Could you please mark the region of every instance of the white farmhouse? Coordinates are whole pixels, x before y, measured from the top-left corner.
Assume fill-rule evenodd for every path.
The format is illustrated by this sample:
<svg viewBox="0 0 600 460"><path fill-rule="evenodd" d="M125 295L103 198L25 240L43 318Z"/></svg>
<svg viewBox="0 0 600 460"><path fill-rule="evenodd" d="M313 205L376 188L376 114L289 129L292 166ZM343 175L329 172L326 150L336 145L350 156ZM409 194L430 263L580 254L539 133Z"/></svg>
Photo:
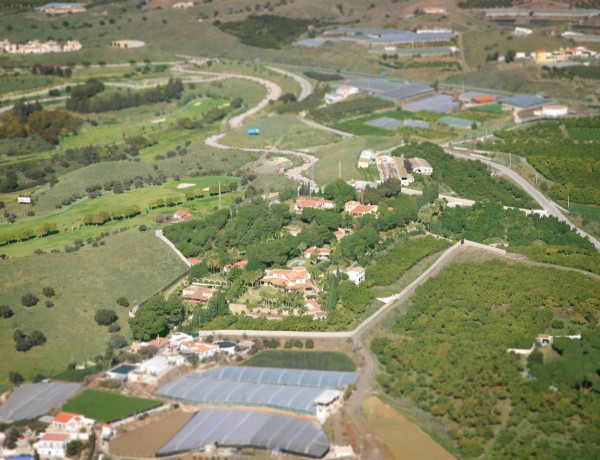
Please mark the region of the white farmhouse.
<svg viewBox="0 0 600 460"><path fill-rule="evenodd" d="M363 150L360 155L359 157L358 164L358 168L367 168L371 165L375 163L375 160L376 156L374 151L372 150Z"/></svg>
<svg viewBox="0 0 600 460"><path fill-rule="evenodd" d="M350 281L357 285L363 282L365 279L366 272L364 268L359 266L354 266L356 267L348 268L345 272L348 276Z"/></svg>
<svg viewBox="0 0 600 460"><path fill-rule="evenodd" d="M34 444L34 449L36 450L40 457L61 458L65 458L66 454L67 445L71 439L70 433L44 433L38 442Z"/></svg>

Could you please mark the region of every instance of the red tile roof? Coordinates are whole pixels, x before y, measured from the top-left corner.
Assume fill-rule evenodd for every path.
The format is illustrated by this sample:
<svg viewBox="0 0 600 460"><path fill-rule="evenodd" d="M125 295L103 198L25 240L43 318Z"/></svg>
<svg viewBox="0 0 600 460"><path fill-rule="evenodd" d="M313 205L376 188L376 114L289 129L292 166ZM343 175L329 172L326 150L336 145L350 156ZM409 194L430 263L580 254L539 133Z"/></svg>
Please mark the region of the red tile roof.
<svg viewBox="0 0 600 460"><path fill-rule="evenodd" d="M45 433L40 439L40 441L61 442L65 441L69 439L70 439L70 434L56 433Z"/></svg>
<svg viewBox="0 0 600 460"><path fill-rule="evenodd" d="M53 422L60 423L67 423L71 421L72 419L77 418L81 418L82 416L78 414L64 412L60 412L55 418L54 416Z"/></svg>

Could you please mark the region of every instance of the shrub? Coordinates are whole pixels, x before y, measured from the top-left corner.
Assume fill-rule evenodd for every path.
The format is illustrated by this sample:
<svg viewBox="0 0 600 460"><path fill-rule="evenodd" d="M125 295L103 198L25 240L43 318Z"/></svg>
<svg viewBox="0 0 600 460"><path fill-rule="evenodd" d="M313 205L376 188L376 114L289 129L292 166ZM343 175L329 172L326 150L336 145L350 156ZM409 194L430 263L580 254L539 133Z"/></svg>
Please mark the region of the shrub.
<svg viewBox="0 0 600 460"><path fill-rule="evenodd" d="M106 309L100 309L96 311L94 318L98 325L106 326L110 325L115 322L118 318L114 310Z"/></svg>
<svg viewBox="0 0 600 460"><path fill-rule="evenodd" d="M52 308L54 305L54 303L53 302L48 300L48 301L45 302L45 306L48 308Z"/></svg>
<svg viewBox="0 0 600 460"><path fill-rule="evenodd" d="M311 339L307 339L305 342L305 348L308 349L313 349L314 347L314 341Z"/></svg>
<svg viewBox="0 0 600 460"><path fill-rule="evenodd" d="M123 297L121 297L116 300L116 302L117 304L124 307L129 307L130 305L130 304L127 298Z"/></svg>
<svg viewBox="0 0 600 460"><path fill-rule="evenodd" d="M21 297L21 304L27 307L31 307L37 304L39 300L39 298L33 294L31 293L27 293Z"/></svg>
<svg viewBox="0 0 600 460"><path fill-rule="evenodd" d="M9 306L5 305L0 305L0 318L9 318L14 315L14 312Z"/></svg>
<svg viewBox="0 0 600 460"><path fill-rule="evenodd" d="M55 294L55 290L51 287L44 287L42 293L43 291L44 296L49 297L53 297Z"/></svg>

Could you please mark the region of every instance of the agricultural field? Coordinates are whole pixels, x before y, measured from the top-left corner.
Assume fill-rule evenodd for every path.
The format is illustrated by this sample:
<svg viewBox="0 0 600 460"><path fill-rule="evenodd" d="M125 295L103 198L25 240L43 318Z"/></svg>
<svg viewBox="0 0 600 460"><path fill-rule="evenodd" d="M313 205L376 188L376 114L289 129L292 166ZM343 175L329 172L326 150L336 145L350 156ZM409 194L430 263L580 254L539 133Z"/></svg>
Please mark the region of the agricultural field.
<svg viewBox="0 0 600 460"><path fill-rule="evenodd" d="M95 311L102 308L115 310L119 318L117 324L121 327L120 336L129 337L128 310L116 304L116 298L126 297L131 305L135 305L156 292L185 271L187 267L172 251L151 232L128 231L112 234L96 242L97 247L87 243L79 251L67 254L46 254L41 256L11 257L0 262L0 277L4 289L0 289L0 304L6 304L14 310L15 315L0 322L0 387L5 384L9 372L18 370L28 380L39 374L49 376L64 370L70 362L81 363L93 356L105 352L111 335L105 326L98 326L94 320ZM16 352L12 334L17 327L27 333L38 328L47 338L47 343L25 352ZM34 307L24 307L21 303L21 297L30 291L41 300ZM47 299L41 291L46 286L54 289L57 295ZM44 304L50 300L54 305L49 308Z"/></svg>
<svg viewBox="0 0 600 460"><path fill-rule="evenodd" d="M542 369L529 367L534 363L505 352L507 348L529 348L539 333L547 332L557 335L577 333L590 334L598 319L596 299L600 293L597 281L585 275L548 268L530 267L525 271L520 264L495 260L479 263L455 263L417 289L405 315L398 318L371 342L371 347L386 369L377 379L385 392L397 398L408 397L421 409L432 415L452 432L452 444L465 457L477 457L486 454L493 458L523 458L549 448L567 458L580 458L598 449L595 418L599 402L596 392L588 392L578 383L586 374L575 371L557 382L555 388L523 378L523 370L548 379L552 373L551 359L559 359L556 353L548 360L541 358ZM561 407L568 408L572 415L567 419L558 415ZM540 445L538 440L543 436L547 444ZM591 381L596 382L598 378L590 375Z"/></svg>
<svg viewBox="0 0 600 460"><path fill-rule="evenodd" d="M594 138L582 140L581 135L594 136L598 129L589 125L599 122L597 117L572 119L560 121L542 122L515 130L496 132L493 139L477 145L485 150L509 152L522 156L546 178L553 182L549 191L554 199L587 205L600 205L600 192L597 172L600 168L598 157L600 150L600 141ZM571 132L576 133L577 138L570 137ZM565 126L566 130L562 129L561 125Z"/></svg>
<svg viewBox="0 0 600 460"><path fill-rule="evenodd" d="M384 448L385 458L393 460L419 460L427 458L433 458L443 460L451 460L455 457L438 444L434 439L401 413L375 396L367 396L363 406L366 419L375 437Z"/></svg>
<svg viewBox="0 0 600 460"><path fill-rule="evenodd" d="M99 422L107 423L123 419L132 415L137 414L162 405L163 401L124 396L120 394L107 391L97 390L88 390L67 403L64 407L64 411L80 414L93 419Z"/></svg>
<svg viewBox="0 0 600 460"><path fill-rule="evenodd" d="M130 431L121 434L116 437L110 442L109 449L111 455L126 457L130 457L153 458L158 450L179 432L191 418L195 414L192 412L174 412L158 419L151 419L150 423L139 426Z"/></svg>
<svg viewBox="0 0 600 460"><path fill-rule="evenodd" d="M322 370L352 372L356 370L356 365L352 358L346 354L339 352L315 351L281 350L267 350L261 352L254 356L243 364L244 366L257 367L289 368L298 369Z"/></svg>

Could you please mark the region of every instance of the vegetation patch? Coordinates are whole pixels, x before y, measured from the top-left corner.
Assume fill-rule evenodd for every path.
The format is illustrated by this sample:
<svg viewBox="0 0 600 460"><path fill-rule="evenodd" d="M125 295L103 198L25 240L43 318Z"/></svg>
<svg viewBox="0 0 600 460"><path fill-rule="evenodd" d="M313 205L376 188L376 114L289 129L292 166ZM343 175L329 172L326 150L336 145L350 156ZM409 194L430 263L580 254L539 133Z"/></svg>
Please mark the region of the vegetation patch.
<svg viewBox="0 0 600 460"><path fill-rule="evenodd" d="M535 260L600 273L600 256L589 241L582 238L564 222L560 222L554 217L527 216L521 211L513 209L503 209L501 205L493 203L479 204L469 207L448 208L430 227L431 231L451 238L464 238L482 243L507 242L511 251L521 253Z"/></svg>
<svg viewBox="0 0 600 460"><path fill-rule="evenodd" d="M116 421L145 411L162 405L163 401L124 396L119 394L106 391L96 390L88 390L67 403L64 407L64 411L81 414L97 421L106 423Z"/></svg>
<svg viewBox="0 0 600 460"><path fill-rule="evenodd" d="M454 264L417 289L407 313L391 327L392 336L375 338L370 345L386 369L377 379L386 392L396 397L409 397L421 408L434 416L450 430L453 441L465 458L476 458L487 452L490 458L528 458L549 451L561 458L586 458L600 447L596 414L600 411L600 403L592 363L597 361L598 331L588 332L587 325L598 321L597 299L600 294L598 282L583 275L546 268L529 267L498 261L489 262ZM553 373L553 364L546 370L531 368L537 378L527 378L528 370L517 355L507 352L507 348L530 348L537 335L548 331L556 318L575 322L579 326L565 327L553 335L566 335L582 331L584 336L581 344L574 344L558 360L568 360L567 368L560 374ZM580 352L587 346L591 348L585 357ZM594 382L591 390L585 381ZM574 366L581 361L582 367Z"/></svg>
<svg viewBox="0 0 600 460"><path fill-rule="evenodd" d="M295 19L273 15L259 15L261 16L250 15L247 19L240 21L222 23L218 22L215 23L221 30L235 36L244 44L255 47L264 48L279 49L284 45L292 43L302 34L307 32L309 26L314 21L299 19Z"/></svg>
<svg viewBox="0 0 600 460"><path fill-rule="evenodd" d="M433 173L432 178L440 183L445 183L461 197L479 201L501 202L503 205L529 209L536 208L536 204L525 191L504 178L493 178L486 165L480 162L457 159L445 153L442 148L437 145L428 142L419 144L412 143L393 152L396 157L403 154L407 157L420 157L425 159L433 166Z"/></svg>
<svg viewBox="0 0 600 460"><path fill-rule="evenodd" d="M318 370L337 371L352 372L356 371L356 365L352 358L346 354L339 352L315 351L279 350L268 350L259 353L243 364L244 366L257 367L288 368L299 369Z"/></svg>

